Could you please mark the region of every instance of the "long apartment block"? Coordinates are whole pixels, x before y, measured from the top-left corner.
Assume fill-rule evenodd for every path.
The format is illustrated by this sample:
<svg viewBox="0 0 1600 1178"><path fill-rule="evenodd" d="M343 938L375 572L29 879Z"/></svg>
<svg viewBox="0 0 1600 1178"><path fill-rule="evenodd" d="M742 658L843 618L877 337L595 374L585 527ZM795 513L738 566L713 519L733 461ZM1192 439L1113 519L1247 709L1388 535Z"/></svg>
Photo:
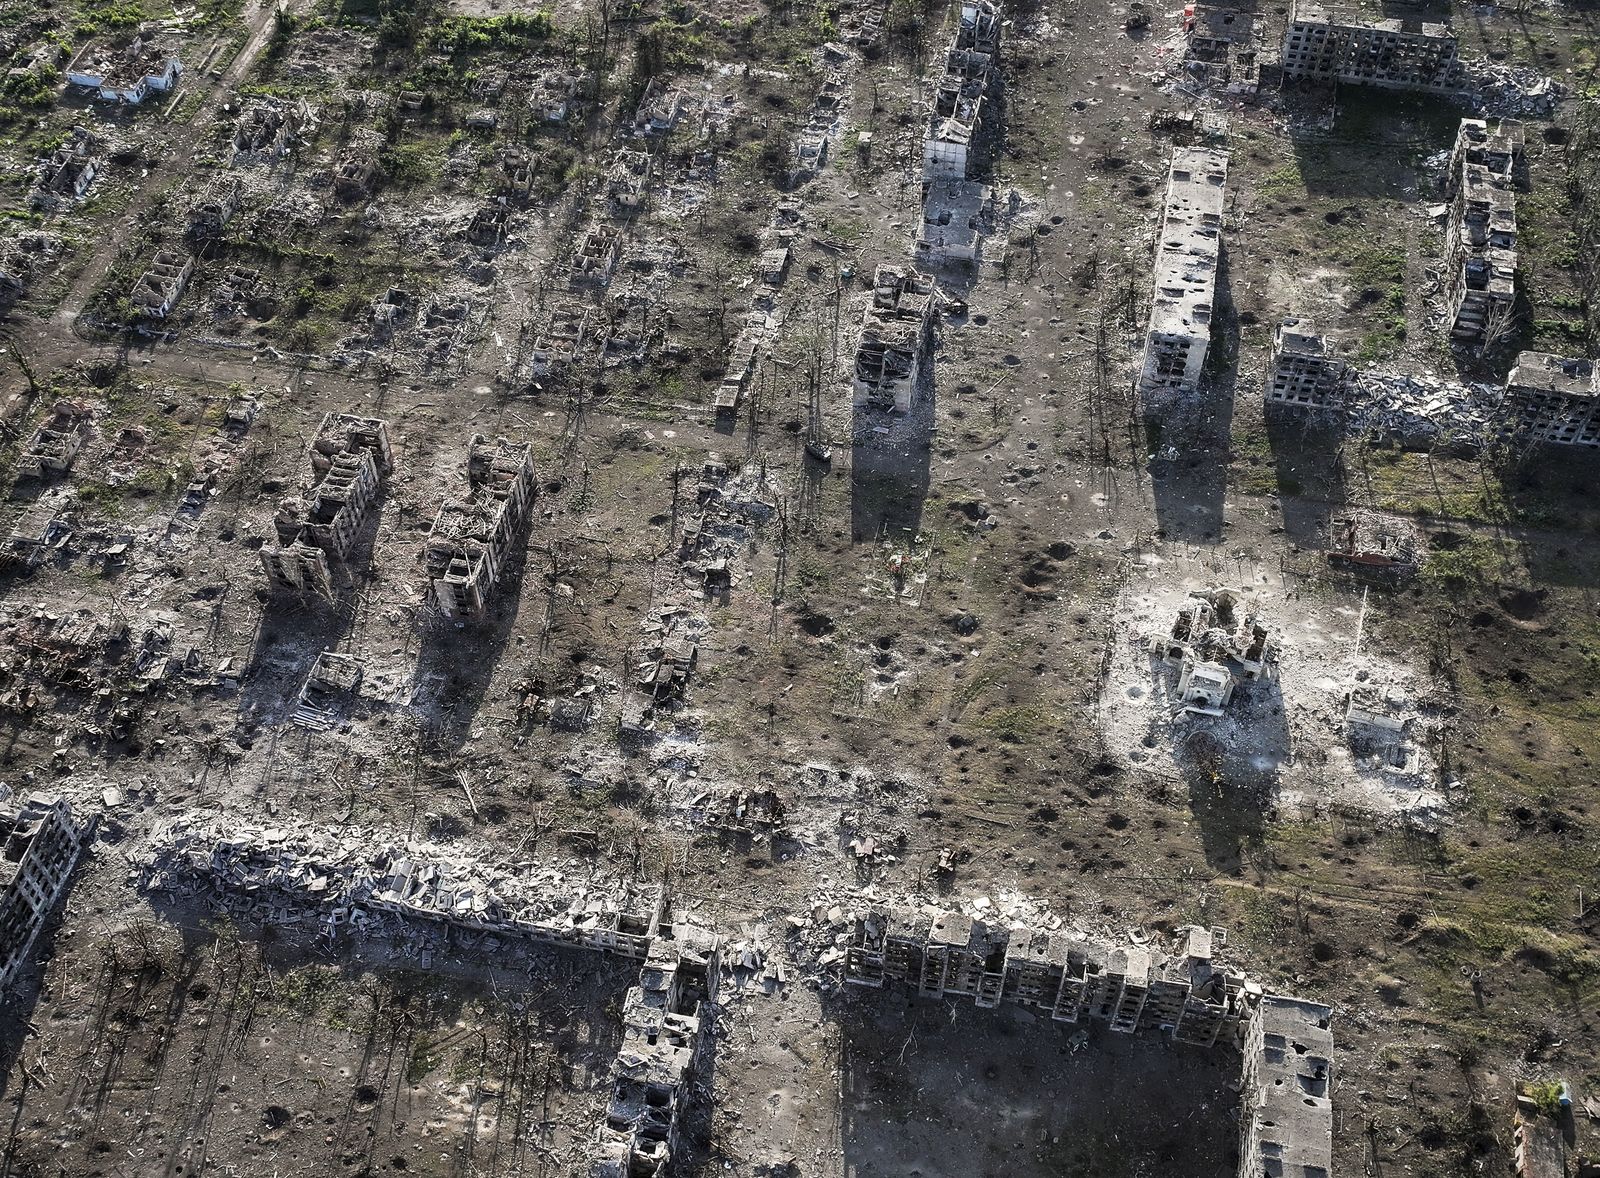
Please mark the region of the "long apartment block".
<svg viewBox="0 0 1600 1178"><path fill-rule="evenodd" d="M1210 342L1215 285L1222 245L1222 218L1228 162L1227 153L1205 148L1179 148L1173 154L1162 221L1156 247L1151 312L1139 385L1140 394L1193 393L1198 389Z"/></svg>
<svg viewBox="0 0 1600 1178"><path fill-rule="evenodd" d="M1446 283L1451 318L1450 337L1454 344L1481 351L1505 342L1512 335L1515 319L1517 244L1515 185L1523 149L1522 125L1508 120L1492 131L1483 120L1463 119L1453 153L1450 186L1452 197L1447 232Z"/></svg>
<svg viewBox="0 0 1600 1178"><path fill-rule="evenodd" d="M0 832L4 853L0 857L0 998L5 996L21 973L31 965L33 948L43 927L65 893L85 843L85 833L74 820L69 804L57 795L33 792L19 802L0 803Z"/></svg>
<svg viewBox="0 0 1600 1178"><path fill-rule="evenodd" d="M1374 22L1363 21L1355 14L1333 13L1317 4L1301 3L1293 5L1286 27L1280 58L1283 74L1290 79L1445 93L1458 91L1464 83L1456 36L1446 25L1410 19L1387 19Z"/></svg>

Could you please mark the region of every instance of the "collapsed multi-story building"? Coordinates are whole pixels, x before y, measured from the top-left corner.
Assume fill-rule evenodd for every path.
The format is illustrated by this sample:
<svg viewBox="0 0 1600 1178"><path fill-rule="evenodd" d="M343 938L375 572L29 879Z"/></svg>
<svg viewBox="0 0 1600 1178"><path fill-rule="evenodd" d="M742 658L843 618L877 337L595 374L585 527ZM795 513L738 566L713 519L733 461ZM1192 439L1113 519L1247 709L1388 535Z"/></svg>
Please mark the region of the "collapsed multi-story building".
<svg viewBox="0 0 1600 1178"><path fill-rule="evenodd" d="M1248 96L1256 94L1259 88L1259 51L1264 20L1261 14L1227 7L1196 3L1183 19L1186 38L1185 71L1205 85L1223 89L1228 93Z"/></svg>
<svg viewBox="0 0 1600 1178"><path fill-rule="evenodd" d="M638 1178L670 1175L681 1150L684 1115L706 1040L702 1033L702 1003L714 1000L719 966L717 939L683 925L668 929L675 939L662 936L652 942L637 984L627 991L622 1010L623 1042L611 1071L611 1089L588 1172L591 1178Z"/></svg>
<svg viewBox="0 0 1600 1178"><path fill-rule="evenodd" d="M1508 377L1500 408L1503 432L1514 441L1600 448L1600 366L1591 359L1561 357L1533 351L1521 351Z"/></svg>
<svg viewBox="0 0 1600 1178"><path fill-rule="evenodd" d="M875 406L891 408L902 413L909 411L915 399L922 365L930 341L937 296L933 278L915 271L880 266L875 270L873 294L864 311L861 334L854 360L854 392Z"/></svg>
<svg viewBox="0 0 1600 1178"><path fill-rule="evenodd" d="M918 265L936 265L949 262L975 262L978 258L983 238L993 228L992 188L974 181L937 181L925 185L922 218L915 246Z"/></svg>
<svg viewBox="0 0 1600 1178"><path fill-rule="evenodd" d="M445 617L481 620L515 537L520 534L536 489L531 445L475 435L469 444L467 463L468 492L465 498L445 500L436 515L423 550L432 595Z"/></svg>
<svg viewBox="0 0 1600 1178"><path fill-rule="evenodd" d="M86 841L86 832L75 822L69 804L57 795L35 792L18 802L0 802L0 840L4 840L0 861L0 997L7 996L14 981L31 963L33 947L42 929L65 892Z"/></svg>
<svg viewBox="0 0 1600 1178"><path fill-rule="evenodd" d="M1185 713L1220 717L1240 684L1270 677L1273 658L1268 632L1254 612L1241 609L1238 595L1224 588L1191 594L1190 600L1179 610L1168 635L1150 639L1149 651L1166 665L1178 667L1176 694Z"/></svg>
<svg viewBox="0 0 1600 1178"><path fill-rule="evenodd" d="M1334 15L1318 4L1296 2L1290 10L1279 60L1285 76L1292 79L1444 93L1460 90L1464 73L1457 55L1457 38L1446 25L1412 19L1366 22L1357 15Z"/></svg>
<svg viewBox="0 0 1600 1178"><path fill-rule="evenodd" d="M282 502L275 519L277 543L264 545L259 552L270 591L314 592L331 600L333 593L331 562L343 562L349 553L387 474L392 470L392 453L384 420L328 412L306 451L310 474L303 496Z"/></svg>
<svg viewBox="0 0 1600 1178"><path fill-rule="evenodd" d="M1163 215L1156 247L1152 304L1138 391L1147 397L1164 393L1192 393L1198 389L1210 342L1215 287L1222 246L1222 213L1228 162L1227 153L1205 148L1178 148L1173 154Z"/></svg>
<svg viewBox="0 0 1600 1178"><path fill-rule="evenodd" d="M1464 119L1458 131L1449 182L1452 198L1446 235L1446 289L1451 342L1480 351L1490 350L1508 339L1515 325L1515 279L1517 264L1517 230L1515 210L1515 186L1523 151L1522 124L1506 119L1492 132L1484 120Z"/></svg>
<svg viewBox="0 0 1600 1178"><path fill-rule="evenodd" d="M1333 353L1312 319L1285 317L1275 327L1265 389L1266 404L1302 410L1338 410L1343 408L1351 383L1348 365Z"/></svg>

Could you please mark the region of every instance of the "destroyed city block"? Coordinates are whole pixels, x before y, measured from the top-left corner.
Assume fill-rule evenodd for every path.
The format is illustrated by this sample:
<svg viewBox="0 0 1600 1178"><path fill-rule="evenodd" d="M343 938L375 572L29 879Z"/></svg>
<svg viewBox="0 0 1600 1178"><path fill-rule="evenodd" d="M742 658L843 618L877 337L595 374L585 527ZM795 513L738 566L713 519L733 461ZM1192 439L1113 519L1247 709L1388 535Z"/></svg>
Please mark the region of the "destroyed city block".
<svg viewBox="0 0 1600 1178"><path fill-rule="evenodd" d="M1136 1178L1600 1178L1600 19L1581 1L1398 4L997 0L677 1L293 0L284 4L60 1L5 10L0 264L0 1175L126 1178Z"/></svg>

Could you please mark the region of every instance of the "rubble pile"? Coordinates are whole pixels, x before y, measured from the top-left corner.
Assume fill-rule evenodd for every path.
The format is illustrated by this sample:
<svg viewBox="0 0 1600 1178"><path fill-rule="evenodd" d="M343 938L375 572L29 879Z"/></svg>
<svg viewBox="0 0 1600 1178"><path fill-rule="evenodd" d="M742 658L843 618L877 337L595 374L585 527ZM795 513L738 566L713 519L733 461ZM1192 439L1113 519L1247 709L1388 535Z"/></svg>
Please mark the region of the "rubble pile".
<svg viewBox="0 0 1600 1178"><path fill-rule="evenodd" d="M1430 376L1370 369L1359 374L1346 419L1348 432L1393 440L1401 444L1453 444L1475 447L1488 443L1499 433L1500 390L1489 384L1462 384Z"/></svg>
<svg viewBox="0 0 1600 1178"><path fill-rule="evenodd" d="M704 463L696 491L696 514L685 523L677 558L691 585L707 599L732 589L733 563L748 543L751 531L773 517L781 492L764 472L748 466L732 472L717 454L711 454Z"/></svg>
<svg viewBox="0 0 1600 1178"><path fill-rule="evenodd" d="M642 960L662 928L667 902L664 887L597 875L581 881L553 869L521 863L508 868L495 867L469 855L424 843L391 840L380 831L358 828L326 829L303 823L266 827L217 818L180 818L158 836L154 850L140 867L140 886L147 891L178 895L204 895L221 910L278 926L308 924L321 936L394 934L403 937L433 927L475 938L486 950L505 940L582 947Z"/></svg>
<svg viewBox="0 0 1600 1178"><path fill-rule="evenodd" d="M1565 95L1565 86L1530 67L1484 58L1475 58L1463 62L1467 86L1475 110L1494 117L1550 118Z"/></svg>

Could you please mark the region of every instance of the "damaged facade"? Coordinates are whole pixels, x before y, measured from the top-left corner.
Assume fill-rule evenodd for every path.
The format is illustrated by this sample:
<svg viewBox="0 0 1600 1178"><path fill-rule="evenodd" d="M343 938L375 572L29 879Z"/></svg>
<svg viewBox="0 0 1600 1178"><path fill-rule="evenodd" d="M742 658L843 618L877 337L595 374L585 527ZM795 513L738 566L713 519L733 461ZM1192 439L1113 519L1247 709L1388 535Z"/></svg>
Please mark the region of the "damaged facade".
<svg viewBox="0 0 1600 1178"><path fill-rule="evenodd" d="M1450 188L1453 195L1446 233L1446 293L1452 343L1481 352L1505 342L1515 327L1515 281L1517 265L1517 230L1515 208L1515 184L1523 149L1522 124L1506 119L1492 132L1483 120L1466 119L1461 122L1451 163Z"/></svg>
<svg viewBox="0 0 1600 1178"><path fill-rule="evenodd" d="M89 436L94 418L93 410L86 404L63 399L53 405L49 414L34 431L25 444L17 461L16 472L18 478L44 479L48 474L69 472Z"/></svg>
<svg viewBox="0 0 1600 1178"><path fill-rule="evenodd" d="M880 265L875 272L872 296L864 312L860 339L854 359L854 393L874 406L890 408L902 414L909 411L915 399L922 365L931 337L937 294L931 275Z"/></svg>
<svg viewBox="0 0 1600 1178"><path fill-rule="evenodd" d="M423 552L432 597L446 617L479 620L486 616L488 602L506 561L512 541L520 534L535 492L531 443L518 444L477 435L469 443L467 463L468 492L466 498L446 500L433 521Z"/></svg>
<svg viewBox="0 0 1600 1178"><path fill-rule="evenodd" d="M170 250L160 250L154 256L146 269L135 282L129 297L136 320L162 320L170 316L187 289L195 267L195 258L191 254Z"/></svg>
<svg viewBox="0 0 1600 1178"><path fill-rule="evenodd" d="M310 477L303 497L282 502L276 515L277 544L264 544L259 553L270 591L314 592L331 599L333 593L330 563L346 559L393 463L385 421L329 412L307 450Z"/></svg>
<svg viewBox="0 0 1600 1178"><path fill-rule="evenodd" d="M1299 2L1292 5L1284 36L1280 60L1284 76L1293 79L1444 93L1460 90L1464 76L1457 55L1457 38L1446 25L1411 19L1364 22L1356 15L1335 15L1317 4Z"/></svg>
<svg viewBox="0 0 1600 1178"><path fill-rule="evenodd" d="M1504 432L1515 441L1600 448L1600 364L1588 359L1568 358L1531 351L1520 352L1508 377L1501 405Z"/></svg>
<svg viewBox="0 0 1600 1178"><path fill-rule="evenodd" d="M102 167L99 142L93 134L84 128L74 126L67 141L40 164L39 188L45 193L74 199L84 196Z"/></svg>
<svg viewBox="0 0 1600 1178"><path fill-rule="evenodd" d="M1314 320L1287 316L1275 326L1265 392L1266 404L1305 410L1339 410L1343 408L1352 384L1347 365L1331 351L1327 341L1318 331Z"/></svg>
<svg viewBox="0 0 1600 1178"><path fill-rule="evenodd" d="M1141 396L1169 393L1189 394L1197 391L1209 348L1215 284L1221 255L1222 213L1228 162L1227 153L1203 148L1178 148L1172 156L1166 200L1156 248L1152 305L1139 384Z"/></svg>
<svg viewBox="0 0 1600 1178"><path fill-rule="evenodd" d="M19 975L31 965L33 947L39 934L65 892L86 841L85 832L75 823L69 804L57 795L35 792L20 801L0 802L0 836L4 841L0 864L0 997L7 996Z"/></svg>
<svg viewBox="0 0 1600 1178"><path fill-rule="evenodd" d="M992 227L991 190L974 178L980 170L979 136L984 132L983 112L996 76L1002 20L1000 7L989 0L959 0L957 26L946 55L944 75L935 80L923 146L923 215L915 246L918 264L973 263L978 259L982 238Z"/></svg>
<svg viewBox="0 0 1600 1178"><path fill-rule="evenodd" d="M1262 41L1264 20L1261 14L1232 8L1196 3L1185 15L1184 26L1186 38L1185 71L1203 85L1241 96L1254 96L1259 88L1259 52Z"/></svg>
<svg viewBox="0 0 1600 1178"><path fill-rule="evenodd" d="M1328 1006L1296 998L1264 995L1245 1026L1241 1091L1242 1107L1239 1178L1280 1175L1284 1178L1332 1178L1332 1054L1331 1011Z"/></svg>

